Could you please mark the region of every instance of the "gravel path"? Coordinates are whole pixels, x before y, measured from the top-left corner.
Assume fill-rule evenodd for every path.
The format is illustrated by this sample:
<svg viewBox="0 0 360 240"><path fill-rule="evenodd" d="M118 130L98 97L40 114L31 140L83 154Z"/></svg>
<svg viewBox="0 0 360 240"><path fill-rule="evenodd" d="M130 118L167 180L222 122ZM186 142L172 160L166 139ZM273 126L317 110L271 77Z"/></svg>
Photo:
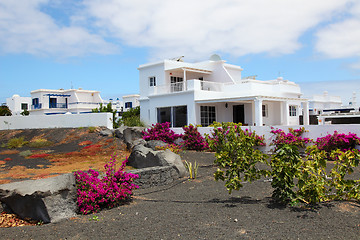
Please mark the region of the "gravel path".
<svg viewBox="0 0 360 240"><path fill-rule="evenodd" d="M186 179L180 179L171 185L147 189L136 190L133 201L129 204L95 214L75 218L47 225L0 229L1 239L111 239L116 237L120 239L360 239L360 204L353 202L335 202L321 205L316 208L301 208L281 207L273 204L270 197L272 189L269 181L260 180L250 184L246 183L240 191L235 191L230 196L224 186L223 182L214 182L212 175L216 168L212 164L214 157L212 153L202 153L186 152L182 154L182 158L193 162L196 160L200 165L198 179L190 181Z"/></svg>

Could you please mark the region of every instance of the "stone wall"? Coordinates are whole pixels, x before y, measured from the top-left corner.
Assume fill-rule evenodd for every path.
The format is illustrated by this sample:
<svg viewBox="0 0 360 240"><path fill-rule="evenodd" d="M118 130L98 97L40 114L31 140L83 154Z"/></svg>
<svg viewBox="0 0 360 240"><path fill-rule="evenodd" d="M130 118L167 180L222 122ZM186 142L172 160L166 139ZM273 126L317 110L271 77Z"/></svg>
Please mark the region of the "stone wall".
<svg viewBox="0 0 360 240"><path fill-rule="evenodd" d="M179 179L179 175L174 165L170 166L161 166L151 167L133 170L130 170L131 173L139 175L139 179L137 179L133 182L138 185L139 185L139 188L149 188L155 186L167 185L173 182L177 179Z"/></svg>

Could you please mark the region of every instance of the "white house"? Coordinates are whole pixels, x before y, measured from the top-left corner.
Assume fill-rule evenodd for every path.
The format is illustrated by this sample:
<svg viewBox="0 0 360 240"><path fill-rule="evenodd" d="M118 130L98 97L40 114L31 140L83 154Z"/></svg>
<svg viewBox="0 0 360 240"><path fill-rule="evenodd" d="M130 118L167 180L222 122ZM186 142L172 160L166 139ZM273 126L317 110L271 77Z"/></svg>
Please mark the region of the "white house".
<svg viewBox="0 0 360 240"><path fill-rule="evenodd" d="M139 94L134 94L130 95L126 95L122 97L123 99L124 107L124 111L128 111L129 109L134 108L138 106L140 106L139 100L140 96Z"/></svg>
<svg viewBox="0 0 360 240"><path fill-rule="evenodd" d="M189 124L199 124L207 126L215 121L224 122L240 122L244 125L254 126L273 125L298 125L301 109L304 109L304 124L309 125L308 100L303 98L299 85L279 77L274 80L263 81L257 80L253 77L243 78L241 73L243 69L239 66L228 64L217 55L213 55L208 61L193 63L187 63L180 60L166 60L154 63L143 64L138 67L139 72L141 119L150 125L159 122L171 122L173 128Z"/></svg>
<svg viewBox="0 0 360 240"><path fill-rule="evenodd" d="M15 94L10 98L6 98L6 104L9 108L11 111L13 116L20 115L25 110L30 110L31 102L31 97L20 97L19 95Z"/></svg>
<svg viewBox="0 0 360 240"><path fill-rule="evenodd" d="M30 113L30 115L39 115L44 114L48 115L53 114L61 114L70 113L74 114L83 113L88 113L92 112L92 109L99 107L99 104L103 102L100 95L100 91L87 90L83 90L80 88L78 89L70 89L66 90L62 89L57 90L41 89L31 91L31 95L32 103Z"/></svg>
<svg viewBox="0 0 360 240"><path fill-rule="evenodd" d="M310 115L318 115L322 114L324 110L327 111L327 110L338 109L342 107L342 101L340 96L333 96L329 95L327 91L323 91L325 92L321 95L313 95L309 100L309 107Z"/></svg>

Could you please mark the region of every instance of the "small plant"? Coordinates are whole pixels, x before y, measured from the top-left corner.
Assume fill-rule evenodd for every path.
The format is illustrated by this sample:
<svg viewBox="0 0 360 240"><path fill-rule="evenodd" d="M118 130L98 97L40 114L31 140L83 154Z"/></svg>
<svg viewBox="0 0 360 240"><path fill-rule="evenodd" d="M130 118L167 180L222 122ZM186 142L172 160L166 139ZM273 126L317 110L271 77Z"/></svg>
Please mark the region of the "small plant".
<svg viewBox="0 0 360 240"><path fill-rule="evenodd" d="M99 221L99 217L95 215L91 217L90 216L89 221Z"/></svg>
<svg viewBox="0 0 360 240"><path fill-rule="evenodd" d="M82 214L87 214L99 211L101 209L107 207L113 207L124 201L126 201L130 199L133 190L139 187L132 182L139 176L134 174L125 172L124 170L126 166L127 159L123 162L118 171L115 170L116 158L112 157L110 162L104 166L106 171L104 176L100 180L98 172L91 169L85 172L81 171L77 171L74 173L76 180L78 198L77 199L79 210Z"/></svg>
<svg viewBox="0 0 360 240"><path fill-rule="evenodd" d="M241 129L240 125L233 123L214 123L213 126L212 136L206 135L206 138L209 144L211 150L215 151L215 156L216 158L215 163L219 166L218 170L214 173L215 180L220 180L225 181L225 186L229 192L229 194L234 190L238 190L243 186L243 182L246 181L252 182L267 174L267 171L258 169L258 163L266 163L267 156L260 151L255 149L257 139L255 137L255 133L249 134Z"/></svg>
<svg viewBox="0 0 360 240"><path fill-rule="evenodd" d="M152 125L152 127L142 132L143 134L143 139L147 141L152 140L159 140L169 144L174 143L174 141L178 138L182 137L182 135L180 134L175 134L175 132L170 129L170 123L168 122L164 122L166 123L158 123L154 125Z"/></svg>
<svg viewBox="0 0 360 240"><path fill-rule="evenodd" d="M35 148L39 148L43 147L50 146L53 144L52 142L47 140L47 139L38 138L36 139L35 139L29 142L28 146L31 147Z"/></svg>
<svg viewBox="0 0 360 240"><path fill-rule="evenodd" d="M96 131L96 127L88 127L88 132L90 133L94 133Z"/></svg>
<svg viewBox="0 0 360 240"><path fill-rule="evenodd" d="M272 141L272 145L275 145L275 151L283 145L294 145L298 147L305 148L307 144L312 142L312 140L308 138L303 138L301 135L306 131L304 127L300 127L302 128L296 129L289 128L289 133L285 133L282 129L276 129L272 128L271 132L274 136L274 137Z"/></svg>
<svg viewBox="0 0 360 240"><path fill-rule="evenodd" d="M13 138L9 140L7 144L7 148L11 149L14 148L19 148L29 143L27 142L29 141L25 141L24 138L25 137L19 137L17 138Z"/></svg>
<svg viewBox="0 0 360 240"><path fill-rule="evenodd" d="M201 151L210 149L209 148L208 144L206 141L201 135L198 131L197 127L190 124L189 126L185 126L183 127L184 133L183 137L182 137L184 141L183 142L183 146L185 149L192 150Z"/></svg>
<svg viewBox="0 0 360 240"><path fill-rule="evenodd" d="M122 113L122 116L118 123L119 126L123 125L126 126L133 127L137 126L141 127L145 127L145 126L144 122L141 121L140 116L140 107L138 106L139 107L132 108L127 111Z"/></svg>
<svg viewBox="0 0 360 240"><path fill-rule="evenodd" d="M270 163L272 180L271 184L274 189L273 192L272 197L279 202L285 204L296 200L296 194L294 191L294 185L295 187L294 179L297 177L302 161L297 148L295 145L281 144L274 154Z"/></svg>
<svg viewBox="0 0 360 240"><path fill-rule="evenodd" d="M29 156L33 154L31 150L26 150L21 152L18 154L22 157L24 157L24 158Z"/></svg>
<svg viewBox="0 0 360 240"><path fill-rule="evenodd" d="M182 147L179 145L177 145L173 143L172 144L168 144L164 146L156 146L156 150L164 150L168 149L173 152L177 154L181 152L182 151Z"/></svg>
<svg viewBox="0 0 360 240"><path fill-rule="evenodd" d="M41 154L33 154L28 157L30 158L44 158L50 156L50 154L43 153Z"/></svg>
<svg viewBox="0 0 360 240"><path fill-rule="evenodd" d="M191 162L187 162L185 159L185 166L189 173L189 178L191 179L195 179L197 178L197 174L199 165L198 165L195 160L194 166Z"/></svg>

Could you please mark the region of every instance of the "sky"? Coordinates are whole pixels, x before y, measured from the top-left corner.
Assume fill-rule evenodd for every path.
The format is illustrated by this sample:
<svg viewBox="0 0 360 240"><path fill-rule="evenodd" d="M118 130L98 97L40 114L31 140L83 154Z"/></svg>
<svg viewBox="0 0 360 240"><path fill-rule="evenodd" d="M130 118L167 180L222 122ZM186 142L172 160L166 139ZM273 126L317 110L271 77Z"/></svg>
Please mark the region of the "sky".
<svg viewBox="0 0 360 240"><path fill-rule="evenodd" d="M80 88L100 91L103 99L117 98L127 94L139 93L138 66L150 62L184 56L184 61L193 62L206 60L215 53L228 62L243 67L243 76L257 75L258 80L270 80L281 76L300 85L305 98L328 91L329 95L341 96L345 105L356 91L360 103L360 0L354 0L164 0L0 0L0 104L13 95L30 96L30 91L40 89Z"/></svg>

